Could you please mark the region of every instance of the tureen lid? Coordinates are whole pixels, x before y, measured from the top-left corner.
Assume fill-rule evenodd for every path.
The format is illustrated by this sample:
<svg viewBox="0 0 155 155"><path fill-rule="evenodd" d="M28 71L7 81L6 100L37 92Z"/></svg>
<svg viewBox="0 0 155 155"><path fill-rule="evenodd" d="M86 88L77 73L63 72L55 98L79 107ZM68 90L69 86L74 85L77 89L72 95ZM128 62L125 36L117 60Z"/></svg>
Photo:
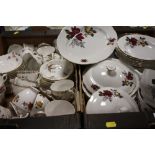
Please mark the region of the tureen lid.
<svg viewBox="0 0 155 155"><path fill-rule="evenodd" d="M93 93L102 87L110 87L119 88L124 91L131 95L133 95L137 90L139 86L139 84L138 75L133 71L117 59L109 59L99 63L88 69L86 73L84 73L83 78L83 87L85 87L85 91L86 90L91 94Z"/></svg>
<svg viewBox="0 0 155 155"><path fill-rule="evenodd" d="M89 100L86 107L86 113L90 114L105 113L113 113L130 112L135 112L139 111L137 106L134 100L126 93L119 89L114 88L110 87L105 87L100 89L93 94Z"/></svg>

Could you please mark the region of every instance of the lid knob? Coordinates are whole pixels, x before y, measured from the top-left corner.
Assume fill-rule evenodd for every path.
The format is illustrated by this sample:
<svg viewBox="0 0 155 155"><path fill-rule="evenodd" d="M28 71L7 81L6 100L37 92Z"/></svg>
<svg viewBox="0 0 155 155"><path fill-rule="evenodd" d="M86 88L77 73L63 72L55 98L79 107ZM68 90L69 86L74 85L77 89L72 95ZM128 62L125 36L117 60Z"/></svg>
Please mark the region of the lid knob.
<svg viewBox="0 0 155 155"><path fill-rule="evenodd" d="M106 66L106 67L109 75L114 76L116 74L115 69L116 71L116 67L112 65L110 65Z"/></svg>

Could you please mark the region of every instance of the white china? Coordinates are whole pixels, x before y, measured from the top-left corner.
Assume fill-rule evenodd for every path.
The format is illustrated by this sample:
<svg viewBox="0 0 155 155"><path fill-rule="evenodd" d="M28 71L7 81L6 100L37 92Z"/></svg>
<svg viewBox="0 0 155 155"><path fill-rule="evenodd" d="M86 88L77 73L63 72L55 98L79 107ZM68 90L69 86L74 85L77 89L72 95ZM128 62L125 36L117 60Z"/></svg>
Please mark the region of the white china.
<svg viewBox="0 0 155 155"><path fill-rule="evenodd" d="M11 103L12 103L12 104L15 108L18 114L25 114L31 111L35 100L37 95L39 91L37 89L33 88L29 88L25 89L16 95L13 99Z"/></svg>
<svg viewBox="0 0 155 155"><path fill-rule="evenodd" d="M110 87L119 88L124 91L128 93L131 97L132 96L135 94L139 87L139 79L138 75L134 72L132 68L127 67L127 66L117 59L108 59L106 60L101 62L95 65L90 67L83 75L83 89L87 96L90 97L94 92L103 87Z"/></svg>
<svg viewBox="0 0 155 155"><path fill-rule="evenodd" d="M17 77L23 80L26 80L32 82L36 82L37 79L39 75L39 72L35 71L18 71L17 73Z"/></svg>
<svg viewBox="0 0 155 155"><path fill-rule="evenodd" d="M31 116L37 115L39 113L37 112L44 111L45 106L51 102L44 96L40 94L38 94L33 105L33 107L30 113Z"/></svg>
<svg viewBox="0 0 155 155"><path fill-rule="evenodd" d="M148 69L144 69L143 73L141 77L140 83L141 93L144 98L144 100L145 100L155 107L155 70Z"/></svg>
<svg viewBox="0 0 155 155"><path fill-rule="evenodd" d="M19 86L28 87L36 87L36 83L24 80L21 79L17 77L13 80L12 79L12 83Z"/></svg>
<svg viewBox="0 0 155 155"><path fill-rule="evenodd" d="M42 56L45 57L49 56L50 54L51 56L53 52L54 54L55 48L53 46L47 45L49 46L43 46L37 49L37 53Z"/></svg>
<svg viewBox="0 0 155 155"><path fill-rule="evenodd" d="M13 83L11 83L11 89L13 94L16 95L26 89L30 87L28 87L20 86Z"/></svg>
<svg viewBox="0 0 155 155"><path fill-rule="evenodd" d="M0 118L7 119L11 118L11 113L9 109L7 108L3 108L5 107L0 106Z"/></svg>
<svg viewBox="0 0 155 155"><path fill-rule="evenodd" d="M11 72L15 70L22 65L22 58L14 53L15 52L11 52L11 53L4 55L0 56L0 73L7 73Z"/></svg>
<svg viewBox="0 0 155 155"><path fill-rule="evenodd" d="M117 35L115 31L112 27L108 26L98 26L94 27L86 26L73 26L75 27L67 26L69 27L64 27L60 33L57 39L57 46L60 53L63 57L70 61L74 63L83 65L96 63L105 59L109 57L113 52L116 46L117 42Z"/></svg>
<svg viewBox="0 0 155 155"><path fill-rule="evenodd" d="M119 89L108 87L106 88L102 88L95 92L91 97L88 102L86 106L86 113L89 114L98 114L111 113L115 113L132 112L137 112L139 111L137 106L134 100L126 93Z"/></svg>
<svg viewBox="0 0 155 155"><path fill-rule="evenodd" d="M74 82L71 80L59 80L61 81L57 81L53 83L50 87L52 95L54 95L55 98L61 100L59 99L63 100L67 100L70 101L74 99L74 92L73 90L74 86Z"/></svg>
<svg viewBox="0 0 155 155"><path fill-rule="evenodd" d="M34 51L35 49L34 45L30 44L25 44L24 42L23 46L24 50L27 50Z"/></svg>
<svg viewBox="0 0 155 155"><path fill-rule="evenodd" d="M132 34L130 35L126 35L122 37L118 40L118 45L119 49L127 55L140 60L155 60L155 38L149 36L136 34Z"/></svg>
<svg viewBox="0 0 155 155"><path fill-rule="evenodd" d="M29 50L25 50L23 54L23 61L25 62L26 66L27 67L24 69L28 70L32 70L30 71L35 70L39 70L39 69L43 62L42 57L37 54L36 52Z"/></svg>
<svg viewBox="0 0 155 155"><path fill-rule="evenodd" d="M7 53L15 52L16 54L20 56L23 50L23 46L22 46L18 44L13 44L9 46Z"/></svg>
<svg viewBox="0 0 155 155"><path fill-rule="evenodd" d="M52 60L43 64L40 68L40 73L42 77L48 80L52 80L50 81L56 80L60 80L68 78L73 72L74 68L73 64L68 61L63 59L64 60L53 59L55 60Z"/></svg>
<svg viewBox="0 0 155 155"><path fill-rule="evenodd" d="M55 116L64 115L75 114L75 109L73 105L69 102L64 100L56 100L52 101L48 104L46 105L45 110L45 115L48 116Z"/></svg>

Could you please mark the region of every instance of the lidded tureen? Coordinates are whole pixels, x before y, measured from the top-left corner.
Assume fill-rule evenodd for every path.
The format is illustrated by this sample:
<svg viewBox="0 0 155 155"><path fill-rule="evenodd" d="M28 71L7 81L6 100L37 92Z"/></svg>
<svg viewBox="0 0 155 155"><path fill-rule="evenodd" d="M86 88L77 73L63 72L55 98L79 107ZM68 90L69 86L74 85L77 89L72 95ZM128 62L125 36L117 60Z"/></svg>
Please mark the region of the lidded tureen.
<svg viewBox="0 0 155 155"><path fill-rule="evenodd" d="M116 59L108 59L106 60L101 62L89 68L83 75L83 89L86 94L90 97L94 92L103 87L110 87L119 88L127 93L131 96L133 96L137 90L139 86L139 79L137 74L130 68L123 64L120 60Z"/></svg>

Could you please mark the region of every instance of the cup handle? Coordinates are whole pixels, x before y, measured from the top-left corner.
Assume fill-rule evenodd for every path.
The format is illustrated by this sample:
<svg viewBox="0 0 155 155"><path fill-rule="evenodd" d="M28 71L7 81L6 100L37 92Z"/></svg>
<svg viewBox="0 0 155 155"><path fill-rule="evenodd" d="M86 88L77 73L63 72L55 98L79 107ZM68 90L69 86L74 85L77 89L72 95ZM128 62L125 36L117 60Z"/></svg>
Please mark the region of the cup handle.
<svg viewBox="0 0 155 155"><path fill-rule="evenodd" d="M7 79L7 74L3 74L2 78L3 76L3 78L4 83Z"/></svg>

